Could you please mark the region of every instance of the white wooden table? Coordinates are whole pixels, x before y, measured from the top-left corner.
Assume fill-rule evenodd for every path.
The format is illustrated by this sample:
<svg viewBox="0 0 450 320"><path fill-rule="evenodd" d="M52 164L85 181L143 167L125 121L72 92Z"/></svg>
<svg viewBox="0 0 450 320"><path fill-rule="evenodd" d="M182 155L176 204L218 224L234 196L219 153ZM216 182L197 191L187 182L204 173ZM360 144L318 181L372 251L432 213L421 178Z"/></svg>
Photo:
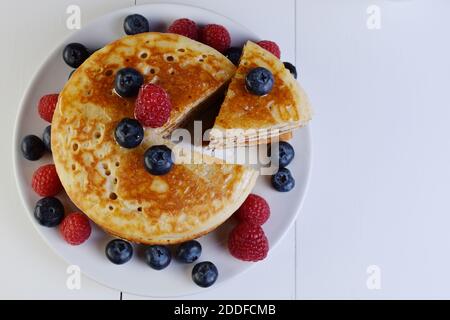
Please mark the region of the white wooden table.
<svg viewBox="0 0 450 320"><path fill-rule="evenodd" d="M450 162L450 94L450 45L448 40L450 1L446 0L245 0L178 0L166 2L186 3L207 8L233 18L265 38L277 41L283 50L283 58L297 63L302 84L308 91L316 112L313 124L314 162L312 180L305 204L296 225L268 259L225 285L188 298L211 299L380 298L450 298ZM66 264L46 246L30 223L19 200L12 170L11 144L14 122L19 101L32 76L48 53L72 31L66 28L67 6L74 4L81 6L82 24L112 10L136 4L134 0L58 0L0 1L1 70L0 93L2 108L0 175L0 242L2 247L0 259L0 298L77 299L128 299L141 298L104 287L83 276L81 290L68 290L66 286ZM153 2L136 0L138 5Z"/></svg>

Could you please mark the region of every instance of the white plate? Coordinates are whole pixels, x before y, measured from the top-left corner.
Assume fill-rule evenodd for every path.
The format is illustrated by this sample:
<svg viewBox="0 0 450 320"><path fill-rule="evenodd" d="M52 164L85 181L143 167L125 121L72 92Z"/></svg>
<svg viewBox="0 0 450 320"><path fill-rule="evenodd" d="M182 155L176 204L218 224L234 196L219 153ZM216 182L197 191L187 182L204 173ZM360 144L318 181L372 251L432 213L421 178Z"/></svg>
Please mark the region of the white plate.
<svg viewBox="0 0 450 320"><path fill-rule="evenodd" d="M135 294L156 297L170 297L196 293L205 290L195 285L191 279L192 265L183 265L174 261L163 271L152 270L146 265L142 257L142 246L135 246L135 255L129 263L121 266L114 265L107 260L104 254L105 245L112 238L100 229L95 227L89 240L81 246L69 246L60 236L57 228L50 229L38 225L33 216L34 205L39 198L30 187L31 178L35 169L44 164L51 163L51 156L47 155L38 161L33 162L25 160L22 156L19 147L21 139L28 134L42 135L43 130L48 124L39 118L36 105L40 97L45 94L60 92L71 70L63 61L61 54L64 45L71 42L81 42L89 48L98 48L124 35L122 25L124 17L133 13L139 13L150 19L152 31L164 31L169 23L178 18L187 17L201 24L216 23L226 26L232 36L233 45L241 45L248 39L259 40L257 36L239 24L219 14L195 7L171 4L150 4L122 9L100 17L73 34L62 44L52 52L34 77L22 101L16 123L14 142L14 161L17 184L28 215L38 231L53 250L70 264L78 265L85 275L109 287ZM311 159L311 142L309 129L305 128L298 131L292 141L297 155L290 167L296 180L296 188L288 193L279 193L270 186L270 177L261 175L253 192L262 196L269 202L272 214L270 219L264 226L272 251L292 225L303 202L309 179ZM200 261L208 260L214 262L219 270L219 277L215 287L248 269L253 264L237 260L228 253L225 241L231 224L227 223L214 232L200 239L203 249ZM66 212L74 208L64 196L58 196L67 203Z"/></svg>

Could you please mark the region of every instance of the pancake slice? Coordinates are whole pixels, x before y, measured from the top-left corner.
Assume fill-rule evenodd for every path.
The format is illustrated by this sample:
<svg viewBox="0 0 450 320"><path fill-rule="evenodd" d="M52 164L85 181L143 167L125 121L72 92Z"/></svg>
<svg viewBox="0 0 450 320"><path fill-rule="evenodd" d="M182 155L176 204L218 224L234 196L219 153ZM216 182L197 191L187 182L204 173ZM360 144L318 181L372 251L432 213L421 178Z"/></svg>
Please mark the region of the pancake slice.
<svg viewBox="0 0 450 320"><path fill-rule="evenodd" d="M225 100L216 119L214 126L210 132L210 147L219 148L250 145L262 143L266 143L269 139L289 134L296 128L306 125L311 118L312 112L306 94L280 60L269 52L249 40L245 45L238 69L229 86ZM258 66L266 68L272 72L275 80L273 88L270 93L264 96L253 95L245 89L245 77L250 70Z"/></svg>
<svg viewBox="0 0 450 320"><path fill-rule="evenodd" d="M144 244L158 244L177 243L196 238L211 231L229 218L251 192L258 175L256 171L246 166L219 163L208 158L206 162L198 161L184 163L182 155L189 155L197 159L206 157L201 154L172 143L164 137L204 100L226 83L234 72L234 66L223 56L213 49L187 38L173 34L145 33L125 37L110 44L96 52L79 67L61 91L52 122L51 140L55 165L61 181L68 195L77 207L104 230L118 237ZM126 149L119 146L114 139L114 131L119 121L126 117L133 117L135 99L119 97L114 91L114 77L116 72L123 67L132 67L144 74L145 81L159 84L169 93L173 107L169 122L162 128L145 130L144 140L138 148ZM146 149L155 144L166 144L174 150L176 164L168 174L154 177L145 170L142 157Z"/></svg>

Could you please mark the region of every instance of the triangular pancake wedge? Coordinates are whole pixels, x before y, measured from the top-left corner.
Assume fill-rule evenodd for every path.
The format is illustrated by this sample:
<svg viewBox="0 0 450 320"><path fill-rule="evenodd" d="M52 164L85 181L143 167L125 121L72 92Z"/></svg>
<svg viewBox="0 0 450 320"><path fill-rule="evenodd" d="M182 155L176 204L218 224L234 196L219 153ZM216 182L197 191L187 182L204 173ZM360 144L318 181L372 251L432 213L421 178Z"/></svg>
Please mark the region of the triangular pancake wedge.
<svg viewBox="0 0 450 320"><path fill-rule="evenodd" d="M106 46L93 54L77 69L61 92L52 122L51 140L54 162L61 181L68 195L77 207L102 228L113 235L135 242L147 244L162 244L183 242L203 235L220 225L234 213L251 191L257 178L257 172L245 166L216 163L185 164L178 160L168 175L154 176L145 171L143 156L146 149L154 144L171 143L162 137L173 128L202 101L227 82L235 71L234 66L222 55L215 50L187 38L173 34L145 33L137 35L125 37ZM126 149L119 146L114 139L114 131L119 121L126 117L133 117L134 99L121 97L114 93L114 77L117 71L125 67L132 67L144 74L145 82L157 83L167 90L174 105L168 125L158 130L146 130L144 140L138 148ZM192 153L195 157L202 156L197 153Z"/></svg>
<svg viewBox="0 0 450 320"><path fill-rule="evenodd" d="M210 146L216 148L230 147L263 143L267 143L270 139L290 132L296 128L303 126L311 119L311 109L306 94L280 60L269 52L249 40L244 47L243 52L238 69L230 84L223 104L210 132ZM275 80L273 88L266 96L258 96L248 92L245 86L245 77L250 70L257 67L263 67L271 71Z"/></svg>

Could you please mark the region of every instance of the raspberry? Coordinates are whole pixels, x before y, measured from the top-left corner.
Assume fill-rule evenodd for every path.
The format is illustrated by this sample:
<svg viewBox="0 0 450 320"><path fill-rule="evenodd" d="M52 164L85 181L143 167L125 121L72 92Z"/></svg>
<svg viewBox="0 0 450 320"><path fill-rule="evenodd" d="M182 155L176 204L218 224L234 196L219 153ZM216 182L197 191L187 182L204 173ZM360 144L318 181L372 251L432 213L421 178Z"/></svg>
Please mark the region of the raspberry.
<svg viewBox="0 0 450 320"><path fill-rule="evenodd" d="M59 178L56 171L55 165L50 164L39 167L34 173L32 179L32 187L35 192L41 196L46 197L50 196L54 196L60 192L63 188Z"/></svg>
<svg viewBox="0 0 450 320"><path fill-rule="evenodd" d="M135 117L143 126L155 128L163 126L168 121L172 107L168 94L162 87L152 84L144 84L140 89L135 104L135 109L134 111Z"/></svg>
<svg viewBox="0 0 450 320"><path fill-rule="evenodd" d="M55 111L58 99L59 94L47 94L49 95L44 95L40 100L38 104L38 111L41 118L51 123L54 111Z"/></svg>
<svg viewBox="0 0 450 320"><path fill-rule="evenodd" d="M199 34L198 28L195 22L189 19L184 18L182 19L175 20L169 27L167 32L177 34L188 37L194 40L198 40Z"/></svg>
<svg viewBox="0 0 450 320"><path fill-rule="evenodd" d="M86 241L89 237L91 233L91 228L89 219L83 214L78 212L73 212L75 213L71 213L65 217L60 226L60 231L62 236L69 244L73 245L77 245L81 244Z"/></svg>
<svg viewBox="0 0 450 320"><path fill-rule="evenodd" d="M257 43L259 46L270 52L274 55L280 60L281 52L279 47L275 42L267 40L264 40Z"/></svg>
<svg viewBox="0 0 450 320"><path fill-rule="evenodd" d="M241 206L236 213L236 217L240 220L238 221L246 222L258 225L263 225L268 219L270 215L270 208L266 200L259 196L254 194L250 194Z"/></svg>
<svg viewBox="0 0 450 320"><path fill-rule="evenodd" d="M255 262L263 259L267 256L269 249L269 244L263 230L260 226L245 222L242 222L235 227L230 233L228 241L228 247L231 254L236 258L245 261L251 261Z"/></svg>
<svg viewBox="0 0 450 320"><path fill-rule="evenodd" d="M229 49L231 42L231 38L229 33L226 28L220 25L214 24L209 24L204 27L201 31L201 41L205 44L210 46L222 53Z"/></svg>

